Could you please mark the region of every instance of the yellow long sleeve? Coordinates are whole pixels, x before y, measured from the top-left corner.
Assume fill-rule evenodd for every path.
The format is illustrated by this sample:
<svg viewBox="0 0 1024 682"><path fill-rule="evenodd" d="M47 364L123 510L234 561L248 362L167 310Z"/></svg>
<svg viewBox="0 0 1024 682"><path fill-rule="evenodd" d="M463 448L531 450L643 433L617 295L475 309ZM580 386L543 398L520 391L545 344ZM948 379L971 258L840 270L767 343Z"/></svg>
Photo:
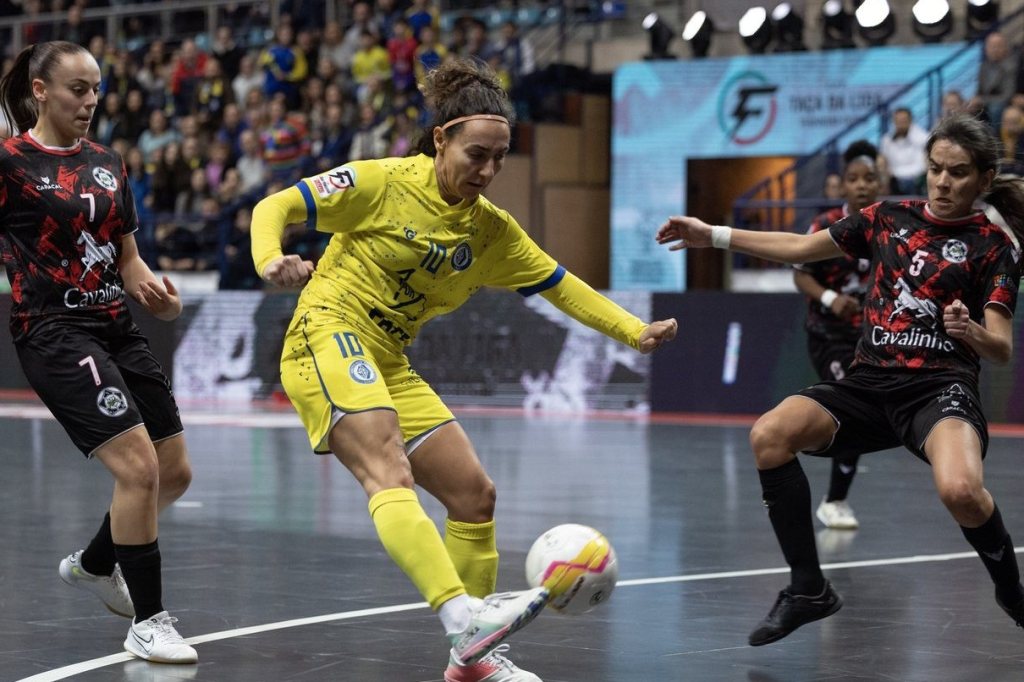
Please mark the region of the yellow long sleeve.
<svg viewBox="0 0 1024 682"><path fill-rule="evenodd" d="M561 281L555 286L541 293L543 297L559 309L583 324L596 330L635 349L639 349L639 337L647 324L595 290L571 273L567 272Z"/></svg>
<svg viewBox="0 0 1024 682"><path fill-rule="evenodd" d="M251 251L257 273L261 275L268 264L275 259L283 255L281 243L284 230L287 225L305 221L307 216L307 209L301 193L296 187L291 187L266 197L258 202L253 211L251 227Z"/></svg>

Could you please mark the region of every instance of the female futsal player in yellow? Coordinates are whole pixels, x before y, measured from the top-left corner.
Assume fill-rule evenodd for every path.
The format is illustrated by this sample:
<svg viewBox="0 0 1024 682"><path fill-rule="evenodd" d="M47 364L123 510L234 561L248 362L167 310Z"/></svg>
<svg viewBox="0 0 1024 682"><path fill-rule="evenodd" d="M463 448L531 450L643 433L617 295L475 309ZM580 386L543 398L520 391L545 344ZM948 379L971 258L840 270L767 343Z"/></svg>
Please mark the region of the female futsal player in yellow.
<svg viewBox="0 0 1024 682"><path fill-rule="evenodd" d="M425 134L416 157L351 162L261 200L254 210L252 230L253 257L263 279L283 287L306 283L285 338L281 364L283 385L306 427L314 452L334 454L355 476L369 497L369 511L385 549L438 613L452 646L446 682L540 682L538 677L515 666L494 649L508 635L532 621L549 596L544 589L493 595L498 564L493 517L496 492L464 431L434 391L412 369L403 351L427 320L455 309L483 286L498 287L528 295L539 294L575 319L645 353L676 336L675 319L646 324L590 288L540 249L509 214L480 195L499 171L509 147L513 108L491 69L479 62L455 60L430 73L422 87L437 124ZM301 222L334 235L317 267L295 255L282 256L281 239L285 225ZM420 505L413 484L418 484L444 504L448 515L444 540Z"/></svg>

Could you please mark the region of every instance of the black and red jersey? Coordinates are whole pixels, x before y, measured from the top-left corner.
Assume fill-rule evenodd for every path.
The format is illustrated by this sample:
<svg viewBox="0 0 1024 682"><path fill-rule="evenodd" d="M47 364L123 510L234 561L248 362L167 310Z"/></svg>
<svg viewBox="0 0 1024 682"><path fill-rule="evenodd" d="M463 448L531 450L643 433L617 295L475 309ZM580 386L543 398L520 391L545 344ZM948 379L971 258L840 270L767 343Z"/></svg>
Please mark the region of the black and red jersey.
<svg viewBox="0 0 1024 682"><path fill-rule="evenodd" d="M866 258L843 257L797 265L797 269L808 273L823 287L852 297L863 303L870 278L870 263ZM849 319L842 319L816 300L810 299L805 324L808 334L827 340L846 340L853 344L860 335L863 316L861 311ZM823 230L848 215L848 208L845 204L818 215L812 222L806 233L811 234Z"/></svg>
<svg viewBox="0 0 1024 682"><path fill-rule="evenodd" d="M999 305L1014 314L1020 277L1020 253L1006 234L980 211L953 222L940 219L931 214L922 199L897 202L881 202L840 220L829 228L832 239L849 256L870 259L873 282L866 297L862 330L854 363L880 367L923 368L947 368L976 374L980 367L979 356L968 344L946 335L942 320L944 308L958 299L966 305L973 320L982 322L986 306Z"/></svg>
<svg viewBox="0 0 1024 682"><path fill-rule="evenodd" d="M0 236L4 237L4 261L12 291L11 331L16 341L28 335L47 320L67 319L69 315L82 321L87 318L100 323L124 323L128 317L123 281L117 267L121 249L121 239L138 228L135 204L122 159L114 151L83 139L72 148L45 148L27 133L5 140L0 147Z"/></svg>

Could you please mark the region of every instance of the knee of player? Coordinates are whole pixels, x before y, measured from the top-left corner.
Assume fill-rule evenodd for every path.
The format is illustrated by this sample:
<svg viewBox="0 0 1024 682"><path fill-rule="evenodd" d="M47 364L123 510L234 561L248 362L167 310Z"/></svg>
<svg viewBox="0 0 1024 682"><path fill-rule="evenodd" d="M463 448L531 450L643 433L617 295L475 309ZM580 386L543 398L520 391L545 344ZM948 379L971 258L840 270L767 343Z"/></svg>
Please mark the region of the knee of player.
<svg viewBox="0 0 1024 682"><path fill-rule="evenodd" d="M937 482L937 489L941 501L951 512L971 512L980 508L982 504L984 491L980 483L967 476L956 476L945 478Z"/></svg>
<svg viewBox="0 0 1024 682"><path fill-rule="evenodd" d="M786 445L788 438L787 430L784 423L774 410L760 416L751 429L749 436L750 445L758 462L771 457L779 451L787 450Z"/></svg>

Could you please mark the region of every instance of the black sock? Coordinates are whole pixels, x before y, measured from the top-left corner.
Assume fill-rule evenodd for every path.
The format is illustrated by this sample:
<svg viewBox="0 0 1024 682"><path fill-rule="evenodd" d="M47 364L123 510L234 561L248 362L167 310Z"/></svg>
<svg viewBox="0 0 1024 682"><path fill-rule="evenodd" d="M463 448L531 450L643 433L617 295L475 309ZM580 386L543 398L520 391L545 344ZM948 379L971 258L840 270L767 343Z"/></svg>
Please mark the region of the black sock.
<svg viewBox="0 0 1024 682"><path fill-rule="evenodd" d="M826 498L827 503L846 499L853 480L856 474L857 463L859 459L859 454L851 457L832 460L831 472L829 489Z"/></svg>
<svg viewBox="0 0 1024 682"><path fill-rule="evenodd" d="M976 528L961 527L964 536L979 555L997 588L1001 599L1008 605L1018 603L1024 596L1020 583L1020 573L1012 541L1005 527L998 507L994 507L993 513L985 523Z"/></svg>
<svg viewBox="0 0 1024 682"><path fill-rule="evenodd" d="M93 575L109 576L113 573L116 561L110 526L110 516L108 511L99 529L82 554L81 563L84 570Z"/></svg>
<svg viewBox="0 0 1024 682"><path fill-rule="evenodd" d="M114 545L116 556L135 609L135 622L141 622L164 610L162 603L161 562L158 541L143 545Z"/></svg>
<svg viewBox="0 0 1024 682"><path fill-rule="evenodd" d="M768 509L770 521L786 560L791 569L791 591L796 594L807 595L819 595L824 587L824 579L817 554L811 512L810 486L798 460L794 459L788 463L773 469L759 471L764 503Z"/></svg>

